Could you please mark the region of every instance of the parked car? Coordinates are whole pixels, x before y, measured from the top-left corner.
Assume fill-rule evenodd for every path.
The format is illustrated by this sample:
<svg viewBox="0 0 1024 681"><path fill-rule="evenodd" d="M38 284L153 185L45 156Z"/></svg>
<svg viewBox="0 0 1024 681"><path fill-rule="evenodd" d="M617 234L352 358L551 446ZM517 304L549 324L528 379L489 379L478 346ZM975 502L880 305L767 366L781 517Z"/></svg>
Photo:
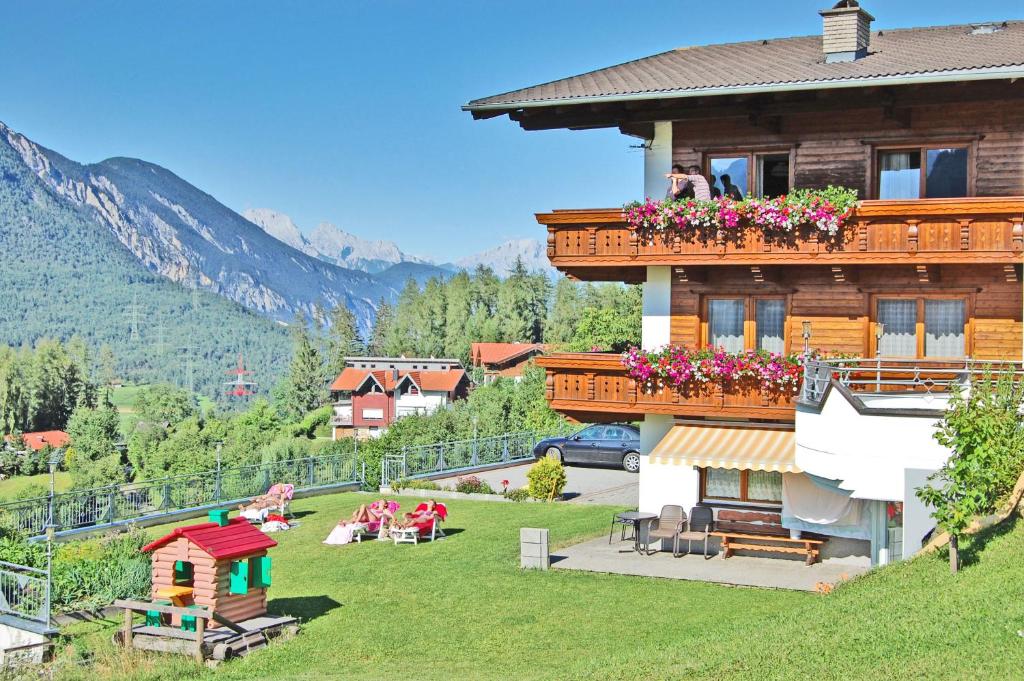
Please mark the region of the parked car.
<svg viewBox="0 0 1024 681"><path fill-rule="evenodd" d="M631 472L638 472L640 465L639 447L640 441L639 430L634 426L626 424L591 425L574 434L566 437L550 438L538 442L534 449L534 455L536 459L547 457L557 458L564 463L613 464Z"/></svg>

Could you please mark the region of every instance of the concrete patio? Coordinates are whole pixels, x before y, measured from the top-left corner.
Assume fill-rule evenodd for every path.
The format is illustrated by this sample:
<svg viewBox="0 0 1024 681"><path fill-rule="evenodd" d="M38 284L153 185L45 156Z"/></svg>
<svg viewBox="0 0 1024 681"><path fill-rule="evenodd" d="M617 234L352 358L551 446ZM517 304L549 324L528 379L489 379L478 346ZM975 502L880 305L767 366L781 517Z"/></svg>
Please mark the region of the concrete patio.
<svg viewBox="0 0 1024 681"><path fill-rule="evenodd" d="M694 543L694 554L673 558L671 551L661 551L649 556L634 552L632 540L619 541L617 532L612 544L608 544L608 535L552 552L551 561L553 569L562 569L710 582L739 586L813 591L818 583L834 584L870 570L866 565L830 560L806 566L802 558L753 557L738 555L723 560L714 548L709 547L710 558L706 559L698 552L702 549Z"/></svg>

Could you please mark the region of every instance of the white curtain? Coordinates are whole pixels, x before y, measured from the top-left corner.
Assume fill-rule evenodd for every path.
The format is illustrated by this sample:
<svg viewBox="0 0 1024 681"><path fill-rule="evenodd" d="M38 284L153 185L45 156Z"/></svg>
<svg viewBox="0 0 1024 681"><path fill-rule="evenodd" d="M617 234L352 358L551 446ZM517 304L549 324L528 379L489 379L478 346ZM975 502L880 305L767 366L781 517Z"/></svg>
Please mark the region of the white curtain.
<svg viewBox="0 0 1024 681"><path fill-rule="evenodd" d="M712 497L739 499L741 495L740 484L740 471L735 469L709 468L706 472L705 487L705 496Z"/></svg>
<svg viewBox="0 0 1024 681"><path fill-rule="evenodd" d="M823 533L834 536L863 539L870 539L869 515L862 512L866 509L864 501L852 499L849 492L839 489L836 481L831 481L804 474L785 473L783 478L782 499L782 525L786 528Z"/></svg>
<svg viewBox="0 0 1024 681"><path fill-rule="evenodd" d="M757 345L758 349L780 354L784 353L785 300L758 300L756 306Z"/></svg>
<svg viewBox="0 0 1024 681"><path fill-rule="evenodd" d="M753 501L770 501L777 502L782 500L783 479L782 474L776 471L758 471L752 470L748 472L747 487L747 498Z"/></svg>
<svg viewBox="0 0 1024 681"><path fill-rule="evenodd" d="M899 151L897 152L885 152L879 154L879 199L915 199L920 198L920 151Z"/></svg>
<svg viewBox="0 0 1024 681"><path fill-rule="evenodd" d="M889 357L916 357L917 351L916 331L917 301L912 299L901 299L897 300L878 300L878 321L884 325L883 334L879 341L879 351L882 356Z"/></svg>
<svg viewBox="0 0 1024 681"><path fill-rule="evenodd" d="M742 352L744 349L744 301L740 299L717 299L709 301L709 344L714 347L720 347L729 352Z"/></svg>
<svg viewBox="0 0 1024 681"><path fill-rule="evenodd" d="M964 318L964 300L925 300L925 357L963 357L965 353Z"/></svg>

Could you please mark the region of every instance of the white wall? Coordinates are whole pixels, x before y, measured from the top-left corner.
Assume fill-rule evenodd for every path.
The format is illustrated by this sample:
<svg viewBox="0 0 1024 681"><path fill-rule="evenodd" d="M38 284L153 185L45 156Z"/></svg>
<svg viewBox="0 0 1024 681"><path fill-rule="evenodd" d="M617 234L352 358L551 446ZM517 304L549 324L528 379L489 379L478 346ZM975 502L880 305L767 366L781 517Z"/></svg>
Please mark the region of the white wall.
<svg viewBox="0 0 1024 681"><path fill-rule="evenodd" d="M406 393L400 396L396 401L396 416L400 418L412 414L425 414L430 413L444 406L448 403L448 393L440 391L424 391L417 395Z"/></svg>
<svg viewBox="0 0 1024 681"><path fill-rule="evenodd" d="M819 414L799 406L796 415L796 463L803 471L823 477L841 481L841 488L852 491L853 498L893 501L904 501L904 478L906 469L938 470L950 455L950 451L937 443L933 436L938 418L889 415L861 415L839 390L831 390Z"/></svg>
<svg viewBox="0 0 1024 681"><path fill-rule="evenodd" d="M672 157L672 121L655 122L655 136L653 140L648 140L648 146L645 150L644 165L644 196L658 200L663 199L671 183L664 175L671 171Z"/></svg>
<svg viewBox="0 0 1024 681"><path fill-rule="evenodd" d="M646 277L642 292L642 347L646 350L654 350L669 344L671 337L671 266L648 266Z"/></svg>
<svg viewBox="0 0 1024 681"><path fill-rule="evenodd" d="M699 473L693 466L653 464L649 463L648 455L673 426L674 420L671 416L647 414L640 426L640 442L641 464L638 476L639 492L639 511L658 513L665 504L679 505L688 511L697 503L699 495Z"/></svg>

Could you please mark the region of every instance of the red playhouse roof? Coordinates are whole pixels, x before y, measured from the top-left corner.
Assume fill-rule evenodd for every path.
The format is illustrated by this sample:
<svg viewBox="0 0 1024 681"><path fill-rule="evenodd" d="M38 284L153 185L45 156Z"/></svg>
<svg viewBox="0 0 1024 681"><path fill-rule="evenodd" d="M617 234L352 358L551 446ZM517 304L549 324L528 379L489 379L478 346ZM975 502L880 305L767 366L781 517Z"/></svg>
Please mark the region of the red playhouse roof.
<svg viewBox="0 0 1024 681"><path fill-rule="evenodd" d="M536 343L487 343L481 342L471 344L471 354L474 366L485 364L496 364L505 362L531 352L543 352L545 348L544 344Z"/></svg>
<svg viewBox="0 0 1024 681"><path fill-rule="evenodd" d="M66 432L58 430L23 433L22 436L27 446L34 451L38 451L49 445L50 447L57 448L65 447L69 442L69 437ZM14 435L5 435L4 440L11 443L14 439Z"/></svg>
<svg viewBox="0 0 1024 681"><path fill-rule="evenodd" d="M214 522L210 522L177 528L170 533L142 547L141 551L148 552L158 548L180 537L186 538L212 557L217 560L239 557L277 546L276 542L246 520L240 517L231 519L226 526L221 526Z"/></svg>

